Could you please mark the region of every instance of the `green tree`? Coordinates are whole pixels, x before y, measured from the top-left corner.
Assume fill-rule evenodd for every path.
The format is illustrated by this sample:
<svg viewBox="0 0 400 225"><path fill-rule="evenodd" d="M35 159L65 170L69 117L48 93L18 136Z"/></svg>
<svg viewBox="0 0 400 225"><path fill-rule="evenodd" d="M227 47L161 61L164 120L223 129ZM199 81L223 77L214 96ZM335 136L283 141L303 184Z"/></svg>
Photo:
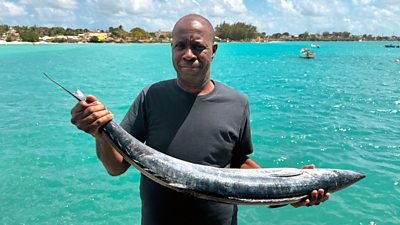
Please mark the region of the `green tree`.
<svg viewBox="0 0 400 225"><path fill-rule="evenodd" d="M216 26L215 31L216 35L220 38L222 39L226 39L230 38L230 35L231 25L227 23L224 20L224 22Z"/></svg>
<svg viewBox="0 0 400 225"><path fill-rule="evenodd" d="M20 37L22 41L31 42L35 42L39 41L39 36L35 31L31 30L25 30L27 31L23 31L20 33Z"/></svg>
<svg viewBox="0 0 400 225"><path fill-rule="evenodd" d="M299 36L298 36L300 40L309 40L310 36L311 35L307 32L303 32L305 33L299 34Z"/></svg>
<svg viewBox="0 0 400 225"><path fill-rule="evenodd" d="M272 34L271 38L276 39L281 39L279 38L283 35L280 33L276 33Z"/></svg>
<svg viewBox="0 0 400 225"><path fill-rule="evenodd" d="M64 28L62 27L53 27L55 28L50 28L54 30L54 34L57 35L65 35L65 31L66 32Z"/></svg>
<svg viewBox="0 0 400 225"><path fill-rule="evenodd" d="M75 36L79 34L73 29L69 28L68 28L65 30L65 35L70 36Z"/></svg>
<svg viewBox="0 0 400 225"><path fill-rule="evenodd" d="M0 34L6 33L9 29L9 26L7 25L0 25Z"/></svg>
<svg viewBox="0 0 400 225"><path fill-rule="evenodd" d="M99 40L97 36L92 36L89 40L89 42L95 43L99 42Z"/></svg>
<svg viewBox="0 0 400 225"><path fill-rule="evenodd" d="M68 41L64 38L55 38L51 40L51 42L56 43L64 43Z"/></svg>
<svg viewBox="0 0 400 225"><path fill-rule="evenodd" d="M254 39L257 35L258 34L257 29L255 26L241 22L233 23L235 24L231 25L225 22L224 22L216 26L216 34L219 38L224 39L229 39L238 41L245 40L249 40Z"/></svg>
<svg viewBox="0 0 400 225"><path fill-rule="evenodd" d="M132 37L137 40L139 40L144 39L149 37L149 35L144 29L137 27L136 27L130 30L130 32L131 37Z"/></svg>
<svg viewBox="0 0 400 225"><path fill-rule="evenodd" d="M129 33L124 30L122 25L119 25L117 28L109 27L109 30L108 30L111 34L112 37L123 38L128 37Z"/></svg>

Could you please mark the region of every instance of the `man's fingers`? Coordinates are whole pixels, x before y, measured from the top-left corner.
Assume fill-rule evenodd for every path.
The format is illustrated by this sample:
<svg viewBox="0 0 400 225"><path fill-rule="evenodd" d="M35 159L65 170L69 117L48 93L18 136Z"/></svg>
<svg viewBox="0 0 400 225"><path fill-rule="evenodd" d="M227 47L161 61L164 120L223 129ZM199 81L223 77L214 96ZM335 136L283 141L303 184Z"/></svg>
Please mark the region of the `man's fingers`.
<svg viewBox="0 0 400 225"><path fill-rule="evenodd" d="M71 111L72 115L71 122L72 123L76 125L78 122L79 121L85 118L94 113L96 113L100 111L106 110L105 106L101 104L101 103L97 101L90 104L82 103L86 105L87 106L80 105L76 108L80 108L75 111ZM76 111L80 109L81 108L83 108L79 111Z"/></svg>
<svg viewBox="0 0 400 225"><path fill-rule="evenodd" d="M79 102L72 108L70 112L71 114L72 115L73 115L82 111L86 108L84 101L81 101Z"/></svg>
<svg viewBox="0 0 400 225"><path fill-rule="evenodd" d="M310 197L312 202L313 202L317 201L318 197L318 191L317 190L313 190Z"/></svg>
<svg viewBox="0 0 400 225"><path fill-rule="evenodd" d="M90 117L97 118L95 119L88 118L81 123L75 125L79 128L78 129L85 131L87 133L91 134L92 136L96 136L99 131L99 128L105 125L105 124L113 119L113 114L112 114L107 111L101 112L102 115L100 117L100 113L97 113L98 115L94 117L92 115L88 117Z"/></svg>
<svg viewBox="0 0 400 225"><path fill-rule="evenodd" d="M330 195L330 193L325 191L324 189L317 189L319 190L314 190L310 193L309 198L306 199L300 202L294 203L291 205L296 208L303 206L309 207L315 205L319 205L319 204L324 202L329 199Z"/></svg>
<svg viewBox="0 0 400 225"><path fill-rule="evenodd" d="M107 114L107 115L100 118L93 122L87 126L88 130L88 133L91 133L93 135L98 132L100 127L101 127L114 118L112 114Z"/></svg>
<svg viewBox="0 0 400 225"><path fill-rule="evenodd" d="M84 127L92 126L95 125L100 126L104 125L103 121L105 120L103 119L108 119L110 114L112 119L112 115L108 110L104 109L96 112L94 112L88 115L84 118L79 120L76 125Z"/></svg>
<svg viewBox="0 0 400 225"><path fill-rule="evenodd" d="M315 165L313 164L308 164L310 165L305 165L300 168L302 169L314 169L315 167Z"/></svg>
<svg viewBox="0 0 400 225"><path fill-rule="evenodd" d="M87 95L85 100L87 103L91 103L97 101L97 98L96 97L92 95L88 95L88 97Z"/></svg>
<svg viewBox="0 0 400 225"><path fill-rule="evenodd" d="M104 125L108 122L113 119L113 115L108 111L104 105L99 102L95 96L88 95L85 100L81 101L74 106L71 110L71 123L75 125L79 129L84 131L94 136L98 135L99 128Z"/></svg>
<svg viewBox="0 0 400 225"><path fill-rule="evenodd" d="M321 202L324 202L329 199L330 195L329 191L328 194L327 192Z"/></svg>
<svg viewBox="0 0 400 225"><path fill-rule="evenodd" d="M97 105L102 104L98 101L88 102L85 101L81 101L77 103L71 110L71 115L73 115L79 113L83 111L88 107L92 105Z"/></svg>
<svg viewBox="0 0 400 225"><path fill-rule="evenodd" d="M324 189L319 189L318 192L318 196L317 201L322 201L323 197L324 199L325 193Z"/></svg>
<svg viewBox="0 0 400 225"><path fill-rule="evenodd" d="M104 111L108 111L105 107L104 105L98 104L91 104L77 117L80 119L86 118L90 116L99 117L102 115L101 112ZM100 113L99 115L96 114Z"/></svg>
<svg viewBox="0 0 400 225"><path fill-rule="evenodd" d="M295 203L292 204L293 207L297 208L303 206L308 206L310 203L310 199L305 199L305 200Z"/></svg>

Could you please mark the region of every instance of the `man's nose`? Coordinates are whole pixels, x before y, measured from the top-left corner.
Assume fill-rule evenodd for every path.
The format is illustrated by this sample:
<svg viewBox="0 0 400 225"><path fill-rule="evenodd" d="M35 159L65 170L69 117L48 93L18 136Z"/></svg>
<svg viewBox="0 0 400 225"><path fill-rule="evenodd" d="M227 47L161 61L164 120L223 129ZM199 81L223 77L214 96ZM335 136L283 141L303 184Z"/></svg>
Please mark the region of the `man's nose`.
<svg viewBox="0 0 400 225"><path fill-rule="evenodd" d="M191 48L187 48L184 53L183 58L185 60L190 61L195 59L196 57L196 56L192 50Z"/></svg>

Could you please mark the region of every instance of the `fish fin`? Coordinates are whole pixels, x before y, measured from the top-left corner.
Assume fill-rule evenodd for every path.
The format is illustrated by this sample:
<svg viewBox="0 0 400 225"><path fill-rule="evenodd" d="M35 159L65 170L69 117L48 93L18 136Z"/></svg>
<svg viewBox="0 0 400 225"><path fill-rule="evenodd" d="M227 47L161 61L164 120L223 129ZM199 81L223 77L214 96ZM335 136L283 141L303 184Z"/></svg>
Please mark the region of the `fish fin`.
<svg viewBox="0 0 400 225"><path fill-rule="evenodd" d="M231 201L237 204L250 204L255 205L253 204L264 205L273 206L272 209L275 206L280 207L289 204L298 202L308 197L308 195L304 195L302 196L298 196L285 198L267 199L244 199L240 198L228 197Z"/></svg>
<svg viewBox="0 0 400 225"><path fill-rule="evenodd" d="M267 206L270 208L278 208L283 207L289 205L287 204L284 204L280 205L273 205Z"/></svg>
<svg viewBox="0 0 400 225"><path fill-rule="evenodd" d="M305 172L301 169L289 169L281 170L277 169L273 171L271 171L270 176L273 177L293 177L298 176L303 174Z"/></svg>
<svg viewBox="0 0 400 225"><path fill-rule="evenodd" d="M183 184L177 183L168 183L168 185L174 187L174 188L185 189L187 188L187 186Z"/></svg>

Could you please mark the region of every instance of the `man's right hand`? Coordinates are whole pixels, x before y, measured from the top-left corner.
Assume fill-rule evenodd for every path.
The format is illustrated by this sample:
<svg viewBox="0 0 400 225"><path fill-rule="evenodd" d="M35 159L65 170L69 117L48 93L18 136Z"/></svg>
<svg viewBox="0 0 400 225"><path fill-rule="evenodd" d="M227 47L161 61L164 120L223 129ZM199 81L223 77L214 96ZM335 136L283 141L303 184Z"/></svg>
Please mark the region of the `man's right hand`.
<svg viewBox="0 0 400 225"><path fill-rule="evenodd" d="M95 96L88 95L85 100L81 101L74 106L71 111L71 123L75 125L78 129L82 130L87 133L92 135L94 138L99 137L100 133L99 129L113 119L113 115L108 111L104 105L99 102Z"/></svg>

